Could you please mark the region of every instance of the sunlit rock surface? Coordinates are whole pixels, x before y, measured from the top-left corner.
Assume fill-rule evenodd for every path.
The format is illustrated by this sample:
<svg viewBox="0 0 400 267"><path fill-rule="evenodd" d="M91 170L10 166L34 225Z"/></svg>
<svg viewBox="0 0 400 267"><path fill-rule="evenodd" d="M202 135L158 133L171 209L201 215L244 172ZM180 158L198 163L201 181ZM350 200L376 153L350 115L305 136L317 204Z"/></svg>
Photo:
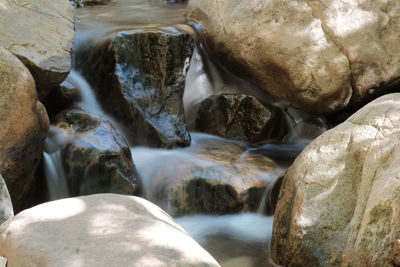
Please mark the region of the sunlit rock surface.
<svg viewBox="0 0 400 267"><path fill-rule="evenodd" d="M37 96L35 88L35 83L28 69L12 54L0 46L0 173L4 178L6 182L16 211L21 209L28 196L33 191L33 185L36 183L34 175L37 166L42 156L43 150L43 142L46 136L48 128L48 119L46 111L41 103L37 101Z"/></svg>
<svg viewBox="0 0 400 267"><path fill-rule="evenodd" d="M134 30L113 34L104 41L99 43L93 48L89 47L87 52L89 56L82 59L82 68L88 80L93 86L106 110L124 124L129 129L128 133L134 144L155 147L165 147L186 146L190 144L190 136L185 124L182 99L184 88L186 71L194 48L194 43L190 35L181 32L171 27Z"/></svg>
<svg viewBox="0 0 400 267"><path fill-rule="evenodd" d="M5 221L10 218L14 215L13 210L11 199L6 185L4 180L2 176L0 174L0 224L1 224ZM1 267L1 262L0 265Z"/></svg>
<svg viewBox="0 0 400 267"><path fill-rule="evenodd" d="M66 77L71 67L71 61L70 52L74 35L74 27L73 23L74 17L73 8L68 1L64 0L0 0L0 45L16 55L26 66L32 74L35 80L39 98L41 100L46 96L53 86L60 84Z"/></svg>
<svg viewBox="0 0 400 267"><path fill-rule="evenodd" d="M264 156L244 153L244 146L239 143L208 135L200 134L193 134L193 143L191 147L173 151L142 148L132 148L134 161L142 178L145 197L175 215L192 214L230 214L245 211L256 211L267 186L274 181L280 170L273 160Z"/></svg>
<svg viewBox="0 0 400 267"><path fill-rule="evenodd" d="M103 119L98 116L80 111L73 110L64 112L57 117L56 122L56 126L66 131L69 136L67 142L61 150L63 161L69 192L73 196L100 193L115 193L132 195L139 193L139 183L136 169L132 161L130 150L126 142L109 121Z"/></svg>
<svg viewBox="0 0 400 267"><path fill-rule="evenodd" d="M285 266L296 265L303 266L395 266L400 264L400 164L400 94L390 94L373 101L335 128L326 132L316 139L302 152L288 171L284 179L275 213L272 246L273 259L279 264Z"/></svg>
<svg viewBox="0 0 400 267"><path fill-rule="evenodd" d="M89 196L65 199L46 203L24 211L20 213L10 221L0 227L0 254L8 258L8 267L18 266L65 267L78 266L83 267L138 266L159 267L180 266L220 266L217 262L162 210L153 204L143 199L137 197L109 194L98 194Z"/></svg>
<svg viewBox="0 0 400 267"><path fill-rule="evenodd" d="M400 28L400 0L370 1L351 1L327 0L321 1L253 0L249 1L231 0L191 0L188 4L187 18L196 20L203 25L206 45L214 57L225 62L226 66L251 78L261 87L277 100L288 101L303 109L318 112L342 108L351 101L356 102L365 96L398 82L400 78L400 48L398 44Z"/></svg>
<svg viewBox="0 0 400 267"><path fill-rule="evenodd" d="M268 108L260 103L255 97L238 94L223 94L221 95L214 95L207 98L200 103L198 109L195 121L195 130L197 131L216 135L230 139L243 141L249 144L255 144L255 143L273 138L275 134L279 132L278 115L272 107Z"/></svg>

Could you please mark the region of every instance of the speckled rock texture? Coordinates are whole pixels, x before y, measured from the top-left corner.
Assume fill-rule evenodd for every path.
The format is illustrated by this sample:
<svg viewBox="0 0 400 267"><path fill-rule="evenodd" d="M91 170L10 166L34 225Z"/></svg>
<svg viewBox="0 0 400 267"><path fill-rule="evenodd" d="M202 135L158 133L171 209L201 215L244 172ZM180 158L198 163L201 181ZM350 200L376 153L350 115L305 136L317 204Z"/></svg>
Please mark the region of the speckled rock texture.
<svg viewBox="0 0 400 267"><path fill-rule="evenodd" d="M34 174L42 156L44 144L44 140L46 137L49 123L47 113L43 105L37 101L37 94L35 88L35 83L28 69L23 65L19 59L5 49L0 46L0 145L0 173L4 178L6 182L16 211L20 211L32 192L36 179Z"/></svg>
<svg viewBox="0 0 400 267"><path fill-rule="evenodd" d="M197 21L203 26L205 43L211 54L237 73L244 74L276 99L290 102L302 109L317 112L322 112L342 108L382 89L400 83L400 48L398 44L400 28L400 2L396 0L371 1L367 0L356 1L348 0L324 0L320 1L306 0L251 0L247 1L235 0L189 0L186 17Z"/></svg>
<svg viewBox="0 0 400 267"><path fill-rule="evenodd" d="M35 80L39 98L42 101L52 88L64 81L70 70L71 66L71 59L70 52L74 36L74 13L73 8L68 1L62 0L0 0L0 45L18 57L27 67Z"/></svg>
<svg viewBox="0 0 400 267"><path fill-rule="evenodd" d="M224 94L220 95L214 95L207 98L200 103L198 109L195 121L195 131L207 133L216 135L230 139L243 141L249 144L255 144L258 142L273 138L275 133L279 132L278 117L275 110L271 107L267 107L260 103L255 97L239 94Z"/></svg>
<svg viewBox="0 0 400 267"><path fill-rule="evenodd" d="M398 266L400 262L400 194L400 94L390 94L371 102L338 126L326 132L312 142L299 156L287 172L282 185L275 213L272 246L272 255L276 263L285 266Z"/></svg>
<svg viewBox="0 0 400 267"><path fill-rule="evenodd" d="M179 31L172 27L142 29L116 33L108 37L104 42L88 48L87 57L82 59L83 72L94 87L105 109L114 116L126 126L131 140L134 144L155 147L173 147L190 145L190 136L185 124L182 100L186 73L194 47L194 41L190 35Z"/></svg>
<svg viewBox="0 0 400 267"><path fill-rule="evenodd" d="M103 119L98 116L81 111L73 110L69 110L58 115L56 121L56 126L67 132L67 143L61 149L62 158L66 177L70 195L75 196L99 193L114 193L132 195L139 193L139 180L135 166L132 161L130 149L125 140L109 121Z"/></svg>

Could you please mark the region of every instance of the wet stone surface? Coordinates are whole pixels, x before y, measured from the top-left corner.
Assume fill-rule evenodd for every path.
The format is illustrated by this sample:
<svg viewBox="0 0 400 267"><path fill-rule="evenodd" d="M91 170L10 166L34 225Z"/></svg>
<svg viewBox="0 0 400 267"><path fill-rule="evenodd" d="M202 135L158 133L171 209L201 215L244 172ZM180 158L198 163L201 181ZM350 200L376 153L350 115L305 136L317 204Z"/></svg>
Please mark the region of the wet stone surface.
<svg viewBox="0 0 400 267"><path fill-rule="evenodd" d="M67 182L71 196L84 195L98 193L113 193L133 195L139 192L138 178L136 170L131 158L131 154L129 148L124 139L116 130L109 121L103 120L99 117L91 114L79 111L67 111L60 114L57 118L57 127L65 130L74 137L62 148L63 163L66 174Z"/></svg>
<svg viewBox="0 0 400 267"><path fill-rule="evenodd" d="M190 136L185 124L182 100L186 73L191 56L193 52L194 44L192 37L171 27L149 29L133 30L114 34L108 37L106 41L94 47L82 65L85 74L97 93L105 109L125 125L128 129L129 137L134 144L155 147L167 147L186 146L190 144Z"/></svg>

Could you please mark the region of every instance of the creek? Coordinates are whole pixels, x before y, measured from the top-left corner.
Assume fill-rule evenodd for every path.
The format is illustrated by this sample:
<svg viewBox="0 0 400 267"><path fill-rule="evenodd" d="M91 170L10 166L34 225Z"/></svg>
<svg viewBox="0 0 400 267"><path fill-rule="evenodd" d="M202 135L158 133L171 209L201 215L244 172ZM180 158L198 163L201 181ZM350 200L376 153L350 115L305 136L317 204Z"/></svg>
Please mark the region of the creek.
<svg viewBox="0 0 400 267"><path fill-rule="evenodd" d="M284 139L285 143L268 140L257 146L249 146L242 142L229 140L219 137L191 132L192 144L185 148L164 149L133 145L129 140L132 157L142 184L142 196L159 205L172 215L180 225L212 255L223 266L275 266L269 258L269 241L271 237L273 216L266 216L264 209L257 213L260 206L265 208L266 199L277 177L287 168L297 155L313 137L315 129L306 122L311 121L320 122L320 118L310 118L299 111L283 113L289 130ZM129 137L124 134L127 130L122 121L105 111L97 98L96 94L81 67L83 54L91 45L102 42L109 35L123 30L142 29L151 29L155 27L181 24L185 24L183 4L174 3L164 4L157 0L117 0L103 6L93 6L77 9L76 37L73 52L73 69L67 80L80 92L81 98L73 106L84 111L101 117L110 122L128 142ZM210 207L210 214L191 212L187 214L179 214L171 206L171 202L163 194L159 194L160 189L159 184L167 184L162 188L166 193L177 180L183 179L189 175L198 175L203 178L217 180L222 173L239 180L239 183L246 184L245 172L264 182L263 196L255 209L244 209L235 214L218 215ZM189 125L193 122L193 115L196 111L196 105L208 96L220 93L245 93L254 95L264 102L277 106L285 112L291 109L270 102L268 97L258 92L255 87L231 74L211 59L203 49L201 44L197 42L186 77L186 83L183 98L186 120ZM68 196L67 184L61 151L64 146L80 136L67 134L52 127L47 142L47 151L44 156L44 166L49 187L50 197L55 200ZM272 169L256 168L250 170L241 169L250 157L252 161L254 155L272 157L277 163ZM224 153L229 153L232 146L234 151L239 151L235 157L225 163ZM208 147L205 153L200 145L205 142ZM192 169L205 171L196 172ZM232 173L233 168L238 174ZM200 29L197 24L194 29ZM319 124L324 126L324 121Z"/></svg>

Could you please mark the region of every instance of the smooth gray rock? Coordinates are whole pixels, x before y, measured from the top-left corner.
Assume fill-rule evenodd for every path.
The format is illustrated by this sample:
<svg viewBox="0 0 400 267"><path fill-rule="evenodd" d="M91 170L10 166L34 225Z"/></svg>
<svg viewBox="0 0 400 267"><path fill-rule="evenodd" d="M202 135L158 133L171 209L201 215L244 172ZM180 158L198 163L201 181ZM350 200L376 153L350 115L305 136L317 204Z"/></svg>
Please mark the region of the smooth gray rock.
<svg viewBox="0 0 400 267"><path fill-rule="evenodd" d="M11 199L5 182L2 176L0 174L0 224L1 224L5 221L14 216L14 214Z"/></svg>

